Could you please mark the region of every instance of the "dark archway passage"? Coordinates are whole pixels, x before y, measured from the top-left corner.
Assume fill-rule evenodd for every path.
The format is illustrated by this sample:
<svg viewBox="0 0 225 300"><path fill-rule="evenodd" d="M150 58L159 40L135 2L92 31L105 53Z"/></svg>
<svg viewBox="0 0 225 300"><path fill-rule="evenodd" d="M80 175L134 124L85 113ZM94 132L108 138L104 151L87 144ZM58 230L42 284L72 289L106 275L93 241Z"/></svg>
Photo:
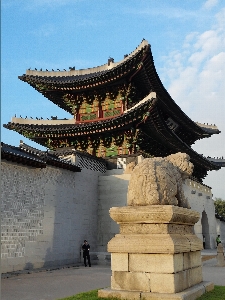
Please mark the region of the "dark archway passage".
<svg viewBox="0 0 225 300"><path fill-rule="evenodd" d="M210 249L210 241L209 226L208 219L207 215L205 211L203 211L202 214L201 222L202 226L202 235L205 236L205 249Z"/></svg>

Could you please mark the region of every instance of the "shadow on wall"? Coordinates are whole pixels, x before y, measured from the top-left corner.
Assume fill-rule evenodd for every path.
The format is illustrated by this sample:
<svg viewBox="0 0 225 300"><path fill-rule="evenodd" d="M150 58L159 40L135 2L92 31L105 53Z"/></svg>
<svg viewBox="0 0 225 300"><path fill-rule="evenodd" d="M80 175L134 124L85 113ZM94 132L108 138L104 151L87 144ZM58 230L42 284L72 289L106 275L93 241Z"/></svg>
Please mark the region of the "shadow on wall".
<svg viewBox="0 0 225 300"><path fill-rule="evenodd" d="M33 270L34 269L34 265L30 262L26 263L26 264L24 268L24 270Z"/></svg>
<svg viewBox="0 0 225 300"><path fill-rule="evenodd" d="M76 264L77 266L83 259L80 249L84 239L87 239L91 246L92 253L96 249L97 215L97 191L98 173L90 170L84 170L80 173L72 173L67 170L55 170L55 176L50 176L50 182L46 185L47 193L44 216L45 222L44 235L48 236L48 247L46 247L43 268L59 267Z"/></svg>
<svg viewBox="0 0 225 300"><path fill-rule="evenodd" d="M54 255L50 247L48 249L47 247L45 258L45 262L43 266L43 268L47 268L56 266L53 258Z"/></svg>
<svg viewBox="0 0 225 300"><path fill-rule="evenodd" d="M46 194L48 195L45 200L46 201L45 222L45 228L49 235L49 246L46 250L44 261L43 268L56 268L74 263L78 261L79 253L79 244L76 248L76 225L73 219L76 214L76 194L75 190L76 182L76 174L69 171L52 168L52 173L55 175L50 177L46 187Z"/></svg>

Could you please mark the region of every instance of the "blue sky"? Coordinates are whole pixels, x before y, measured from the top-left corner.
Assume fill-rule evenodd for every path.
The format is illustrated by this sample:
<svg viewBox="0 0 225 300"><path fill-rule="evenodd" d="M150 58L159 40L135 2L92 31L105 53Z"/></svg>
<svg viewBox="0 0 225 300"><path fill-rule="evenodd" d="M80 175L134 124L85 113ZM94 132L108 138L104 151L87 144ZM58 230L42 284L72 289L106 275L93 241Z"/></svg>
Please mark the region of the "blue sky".
<svg viewBox="0 0 225 300"><path fill-rule="evenodd" d="M198 142L192 147L198 152L206 156L217 157L225 156L225 36L225 0L169 0L48 0L1 0L2 25L1 76L2 81L1 92L1 124L8 123L14 115L25 117L49 118L54 115L64 119L72 117L45 98L27 84L19 80L18 76L24 74L28 68L47 69L67 69L74 66L79 69L105 64L110 55L117 61L123 59L124 54L129 54L138 46L144 37L151 45L157 71L163 83L175 101L192 120L204 123L216 124L222 133ZM225 169L211 172L203 182L212 187L212 191L215 197L221 197L225 200L225 190L224 185ZM39 149L46 149L12 131L7 130L1 126L1 140L6 143L18 146L21 139L26 143Z"/></svg>

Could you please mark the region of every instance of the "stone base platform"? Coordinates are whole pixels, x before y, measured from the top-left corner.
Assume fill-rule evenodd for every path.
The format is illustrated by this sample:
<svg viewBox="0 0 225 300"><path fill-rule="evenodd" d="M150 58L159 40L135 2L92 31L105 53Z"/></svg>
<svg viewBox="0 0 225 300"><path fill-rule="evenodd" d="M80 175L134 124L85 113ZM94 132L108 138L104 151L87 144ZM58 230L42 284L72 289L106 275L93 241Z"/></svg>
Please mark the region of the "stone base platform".
<svg viewBox="0 0 225 300"><path fill-rule="evenodd" d="M152 205L140 207L112 207L110 210L110 217L120 225L120 233L115 235L108 243L107 249L111 254L111 268L112 272L110 289L100 290L99 297L124 299L131 300L165 299L170 300L180 299L185 300L192 300L196 299L207 291L214 289L213 283L203 282L201 256L202 242L194 233L194 225L199 219L199 213L185 208L169 205Z"/></svg>
<svg viewBox="0 0 225 300"><path fill-rule="evenodd" d="M206 282L202 281L202 282L191 287L181 292L177 293L156 293L148 292L132 291L118 290L114 290L109 288L103 289L98 291L98 297L101 298L113 298L131 300L186 300L194 300L196 299L205 293L210 291L214 289L214 284L210 282Z"/></svg>

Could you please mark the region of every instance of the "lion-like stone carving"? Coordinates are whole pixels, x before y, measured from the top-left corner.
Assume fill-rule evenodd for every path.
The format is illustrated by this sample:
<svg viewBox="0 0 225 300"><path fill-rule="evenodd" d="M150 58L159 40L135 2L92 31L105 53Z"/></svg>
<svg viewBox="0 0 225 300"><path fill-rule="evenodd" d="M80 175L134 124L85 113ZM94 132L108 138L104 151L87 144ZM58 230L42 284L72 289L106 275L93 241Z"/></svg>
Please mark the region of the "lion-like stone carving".
<svg viewBox="0 0 225 300"><path fill-rule="evenodd" d="M125 168L124 174L131 174L135 166L135 162L132 162L126 165L126 170Z"/></svg>
<svg viewBox="0 0 225 300"><path fill-rule="evenodd" d="M163 158L158 157L145 159L134 168L131 177L128 188L127 205L130 206L162 205L177 205L186 208L190 208L188 201L184 194L182 184L184 180L192 174L194 166L190 161L190 157L185 153L179 153L173 154Z"/></svg>

